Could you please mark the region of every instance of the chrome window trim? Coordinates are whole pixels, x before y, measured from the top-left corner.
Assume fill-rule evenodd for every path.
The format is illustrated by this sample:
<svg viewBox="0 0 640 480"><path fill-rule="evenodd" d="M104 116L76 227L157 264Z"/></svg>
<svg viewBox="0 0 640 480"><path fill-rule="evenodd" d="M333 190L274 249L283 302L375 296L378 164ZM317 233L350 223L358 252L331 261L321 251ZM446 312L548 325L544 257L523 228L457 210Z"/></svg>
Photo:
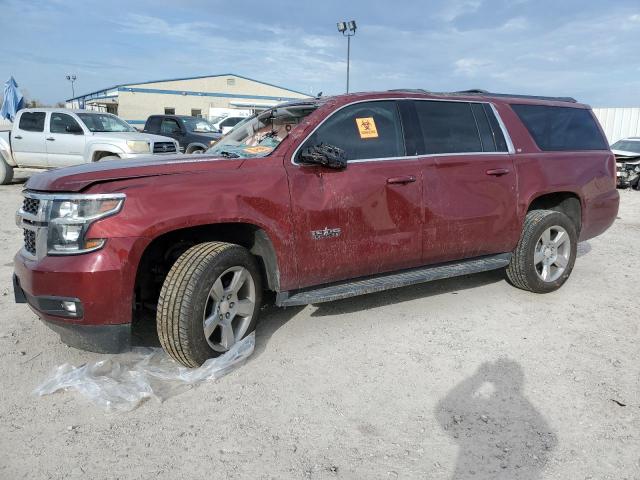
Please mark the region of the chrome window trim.
<svg viewBox="0 0 640 480"><path fill-rule="evenodd" d="M358 163L382 161L388 161L409 160L421 158L452 156L483 155L507 155L516 153L510 136L502 119L494 105L489 101L462 100L452 99L437 99L406 97L394 97L389 98L364 99L355 101L344 105L335 110L321 121L304 139L298 146L291 157L290 162L294 165L300 167L308 167L313 165L302 164L295 162L295 158L304 144L327 120L344 108L361 103L365 103L379 101L397 101L401 100L428 101L488 104L491 108L497 120L507 145L507 152L471 152L449 153L427 154L408 156L373 158L351 160L347 163Z"/></svg>
<svg viewBox="0 0 640 480"><path fill-rule="evenodd" d="M508 153L513 154L515 153L515 149L511 138L502 119L497 110L494 104L489 102L485 102L489 104L497 120L504 137L507 144Z"/></svg>

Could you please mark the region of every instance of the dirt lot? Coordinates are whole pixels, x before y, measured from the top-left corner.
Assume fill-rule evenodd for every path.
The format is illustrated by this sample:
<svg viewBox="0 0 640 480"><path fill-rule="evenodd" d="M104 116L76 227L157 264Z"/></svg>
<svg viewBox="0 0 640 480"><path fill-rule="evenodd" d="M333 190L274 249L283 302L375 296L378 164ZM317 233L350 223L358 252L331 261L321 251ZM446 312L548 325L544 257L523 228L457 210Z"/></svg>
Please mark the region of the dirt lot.
<svg viewBox="0 0 640 480"><path fill-rule="evenodd" d="M0 188L0 309L0 479L84 479L356 478L603 479L640 479L640 356L639 352L640 286L640 192L623 191L619 220L604 236L579 245L579 258L570 281L558 292L542 296L519 291L506 283L501 272L491 272L306 308L268 309L258 326L256 351L247 364L217 382L204 385L162 403L148 402L128 414L108 414L70 392L39 398L30 393L54 367L66 361L78 365L102 356L68 348L24 305L14 305L11 288L12 258L22 239L14 223L14 212L19 205L21 184Z"/></svg>

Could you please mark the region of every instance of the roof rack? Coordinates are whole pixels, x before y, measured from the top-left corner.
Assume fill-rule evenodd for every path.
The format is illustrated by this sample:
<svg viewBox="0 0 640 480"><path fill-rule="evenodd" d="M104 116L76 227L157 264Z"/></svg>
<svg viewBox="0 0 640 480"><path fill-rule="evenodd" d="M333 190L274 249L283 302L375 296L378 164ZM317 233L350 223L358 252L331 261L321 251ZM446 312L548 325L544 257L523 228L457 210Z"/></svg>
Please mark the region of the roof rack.
<svg viewBox="0 0 640 480"><path fill-rule="evenodd" d="M543 100L575 103L577 103L577 100L571 97L561 97L541 96L517 94L497 93L490 92L482 89L472 89L450 92L434 92L424 89L408 88L404 89L400 88L398 89L391 89L387 92L399 92L416 93L440 95L450 95L454 94L459 95L481 95L495 97L520 98L522 99Z"/></svg>
<svg viewBox="0 0 640 480"><path fill-rule="evenodd" d="M391 89L387 91L390 92L400 92L417 93L421 93L426 94L431 93L433 93L429 91L424 89L408 88L399 88L397 89Z"/></svg>
<svg viewBox="0 0 640 480"><path fill-rule="evenodd" d="M483 95L495 97L499 97L520 98L525 99L544 100L577 103L577 100L571 97L561 97L541 96L529 95L515 94L495 93L489 92L485 90L479 89L471 89L467 90L452 92L458 94L479 95Z"/></svg>

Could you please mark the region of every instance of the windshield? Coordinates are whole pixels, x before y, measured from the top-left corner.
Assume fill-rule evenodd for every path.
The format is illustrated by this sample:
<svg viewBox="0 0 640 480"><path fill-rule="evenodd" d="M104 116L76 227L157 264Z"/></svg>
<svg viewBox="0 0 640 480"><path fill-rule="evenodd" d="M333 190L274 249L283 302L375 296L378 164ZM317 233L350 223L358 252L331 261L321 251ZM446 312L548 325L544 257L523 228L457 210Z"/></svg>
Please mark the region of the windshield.
<svg viewBox="0 0 640 480"><path fill-rule="evenodd" d="M227 135L209 149L205 153L231 158L239 158L262 157L269 155L286 137L292 129L296 126L308 115L315 110L316 105L296 105L271 109L253 117L248 118L239 124Z"/></svg>
<svg viewBox="0 0 640 480"><path fill-rule="evenodd" d="M620 140L612 145L611 148L613 150L618 150L622 151L635 153L640 154L640 141L624 140Z"/></svg>
<svg viewBox="0 0 640 480"><path fill-rule="evenodd" d="M115 116L110 114L79 113L77 115L91 132L135 132L136 130L126 122Z"/></svg>
<svg viewBox="0 0 640 480"><path fill-rule="evenodd" d="M200 118L187 118L182 120L183 121L188 131L192 132L201 133L213 133L218 131L215 128L211 123L204 119Z"/></svg>

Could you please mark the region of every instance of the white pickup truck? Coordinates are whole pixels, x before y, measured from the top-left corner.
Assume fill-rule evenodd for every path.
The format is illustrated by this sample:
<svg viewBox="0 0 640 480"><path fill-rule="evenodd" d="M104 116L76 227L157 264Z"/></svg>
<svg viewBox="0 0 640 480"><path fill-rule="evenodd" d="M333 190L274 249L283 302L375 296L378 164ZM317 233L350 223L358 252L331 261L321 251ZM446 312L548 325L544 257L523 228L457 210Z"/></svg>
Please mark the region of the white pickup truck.
<svg viewBox="0 0 640 480"><path fill-rule="evenodd" d="M179 153L177 142L172 138L156 135L141 133L113 114L83 110L41 108L19 110L10 132L0 132L0 184L11 183L14 168L47 169L87 163L110 158L133 158L153 154L172 154Z"/></svg>

